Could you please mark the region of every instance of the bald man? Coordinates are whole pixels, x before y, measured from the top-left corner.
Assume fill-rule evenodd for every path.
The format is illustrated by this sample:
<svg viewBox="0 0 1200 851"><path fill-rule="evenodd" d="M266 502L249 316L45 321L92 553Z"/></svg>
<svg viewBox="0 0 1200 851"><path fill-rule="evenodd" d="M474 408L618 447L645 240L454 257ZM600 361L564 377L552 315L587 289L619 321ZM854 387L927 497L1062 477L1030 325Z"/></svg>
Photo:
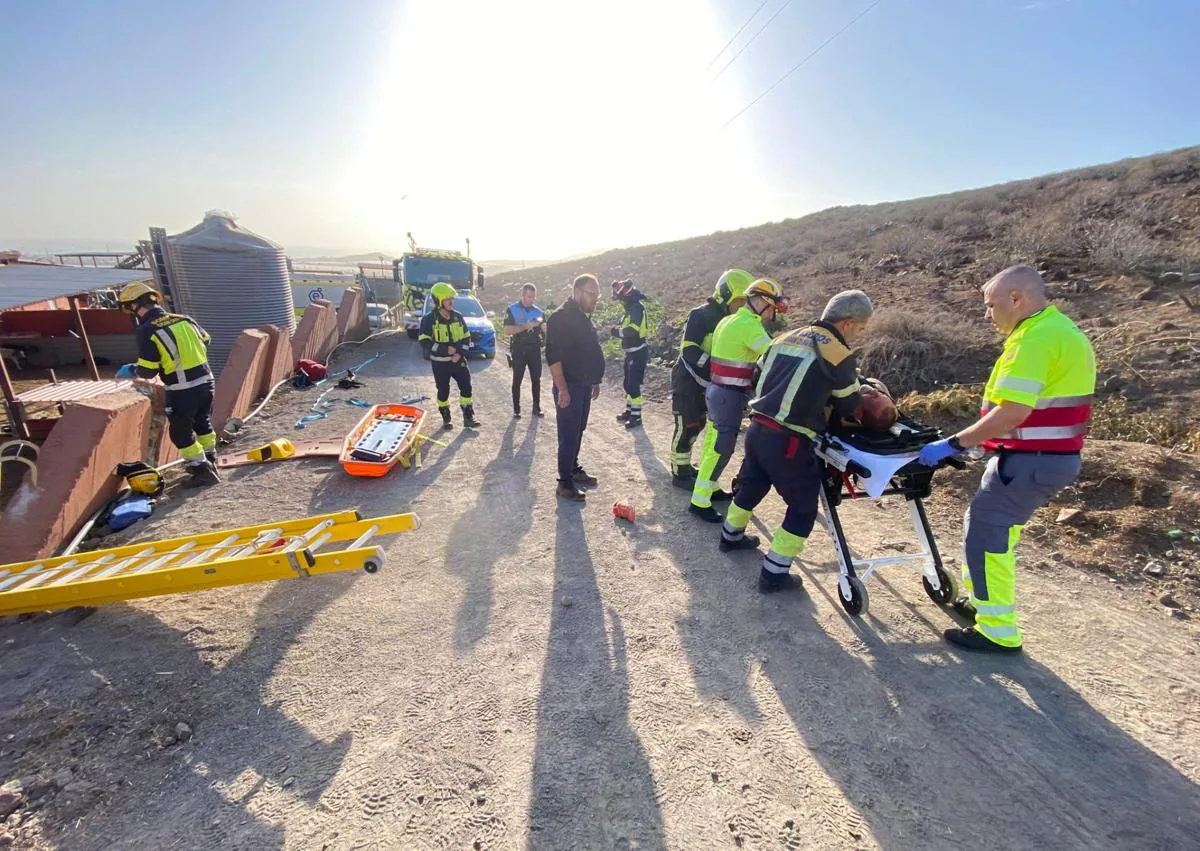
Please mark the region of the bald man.
<svg viewBox="0 0 1200 851"><path fill-rule="evenodd" d="M1013 266L993 277L982 289L988 317L1005 337L1003 352L993 368L983 393L982 416L977 422L949 438L924 447L919 462L933 467L951 456L977 445L992 454L977 493L964 516L964 586L969 595L954 602L955 610L976 620L973 628L946 630L946 640L965 649L988 652L1020 652L1023 643L1015 608L1015 550L1021 531L1035 511L1078 477L1096 377L1094 354L1089 340L1072 321L1048 303L1044 283L1037 271L1028 266Z"/></svg>

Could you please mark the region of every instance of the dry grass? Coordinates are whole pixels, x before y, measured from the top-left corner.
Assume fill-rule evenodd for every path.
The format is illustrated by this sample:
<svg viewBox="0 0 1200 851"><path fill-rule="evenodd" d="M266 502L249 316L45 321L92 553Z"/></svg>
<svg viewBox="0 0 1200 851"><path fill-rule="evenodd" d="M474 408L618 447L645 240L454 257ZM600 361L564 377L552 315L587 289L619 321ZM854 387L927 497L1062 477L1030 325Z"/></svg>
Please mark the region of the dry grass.
<svg viewBox="0 0 1200 851"><path fill-rule="evenodd" d="M1107 397L1099 400L1093 405L1090 436L1097 439L1140 442L1193 454L1200 453L1200 429L1195 422L1190 422L1173 413L1154 410L1139 411L1131 410L1122 397Z"/></svg>
<svg viewBox="0 0 1200 851"><path fill-rule="evenodd" d="M1169 412L1132 410L1122 397L1103 397L1093 405L1089 437L1096 439L1144 443L1163 448L1193 454L1200 454L1200 427ZM956 385L924 394L911 393L898 400L898 406L905 414L928 424L952 428L961 428L978 418L981 401L981 389Z"/></svg>

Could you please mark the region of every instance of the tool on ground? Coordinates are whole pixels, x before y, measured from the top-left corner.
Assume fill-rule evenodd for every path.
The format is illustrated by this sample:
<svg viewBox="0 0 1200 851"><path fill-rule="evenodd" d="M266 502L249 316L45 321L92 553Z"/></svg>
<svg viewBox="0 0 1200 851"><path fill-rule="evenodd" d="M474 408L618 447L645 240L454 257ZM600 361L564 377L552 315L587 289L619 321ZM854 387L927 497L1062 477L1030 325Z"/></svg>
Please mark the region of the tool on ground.
<svg viewBox="0 0 1200 851"><path fill-rule="evenodd" d="M403 404L382 404L372 407L346 438L339 461L348 474L356 476L375 477L386 475L398 462L407 468L415 455L419 466L418 436L426 413L419 407Z"/></svg>
<svg viewBox="0 0 1200 851"><path fill-rule="evenodd" d="M898 468L878 495L902 495L907 503L919 549L918 553L866 559L857 557L847 540L837 509L843 499L856 499L867 495L854 488L853 479L869 479L873 473L854 458L861 453L878 456L914 455L925 444L941 439L942 432L900 415L889 430L880 432L868 427L841 424L833 426L815 442L815 453L827 465L820 495L822 515L817 519L833 539L839 567L839 598L844 609L851 615L861 616L869 610L869 598L865 584L878 567L897 564L909 566L921 573L923 586L929 598L942 607L952 604L959 594L956 578L944 568L922 501L930 495L934 470L916 462L915 457ZM962 468L964 463L950 458L949 465Z"/></svg>
<svg viewBox="0 0 1200 851"><path fill-rule="evenodd" d="M366 386L365 382L358 380L352 370L347 370L345 375L336 382L337 389L351 389L360 388Z"/></svg>
<svg viewBox="0 0 1200 851"><path fill-rule="evenodd" d="M331 439L306 441L290 441L294 451L290 455L282 456L277 460L298 459L308 457L336 457L340 454L342 447L342 441L335 438ZM239 453L219 456L217 465L219 469L262 463L254 459L248 458L247 454Z"/></svg>
<svg viewBox="0 0 1200 851"><path fill-rule="evenodd" d="M631 505L622 503L614 503L613 508L613 513L616 518L625 520L631 523L636 523L636 511Z"/></svg>
<svg viewBox="0 0 1200 851"><path fill-rule="evenodd" d="M330 409L339 401L353 406L367 408L371 407L371 403L355 397L326 399L325 397L336 388L331 387L322 393L309 409L313 412L303 416L295 423L294 428L299 429L305 428L307 424L326 418Z"/></svg>
<svg viewBox="0 0 1200 851"><path fill-rule="evenodd" d="M159 470L140 461L134 462L125 462L118 464L115 470L115 474L124 478L133 492L153 496L161 494L165 487L165 481Z"/></svg>
<svg viewBox="0 0 1200 851"><path fill-rule="evenodd" d="M127 600L259 582L301 578L362 568L368 573L376 573L384 563L384 549L370 543L374 537L419 529L419 517L410 513L363 519L353 510L272 523L218 531L67 556L0 566L0 616L81 606L95 606ZM343 545L326 552L321 549L331 542Z"/></svg>
<svg viewBox="0 0 1200 851"><path fill-rule="evenodd" d="M246 453L246 458L251 461L261 462L277 460L294 456L296 452L296 448L292 441L285 438L278 438L264 445L251 450Z"/></svg>

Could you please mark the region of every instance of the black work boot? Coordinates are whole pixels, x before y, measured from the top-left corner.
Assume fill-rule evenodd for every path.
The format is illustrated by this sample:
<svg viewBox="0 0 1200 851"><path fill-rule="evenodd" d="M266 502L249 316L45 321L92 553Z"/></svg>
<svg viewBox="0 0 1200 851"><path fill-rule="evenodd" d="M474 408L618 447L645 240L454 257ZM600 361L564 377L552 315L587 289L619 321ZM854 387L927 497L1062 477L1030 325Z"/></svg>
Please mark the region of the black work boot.
<svg viewBox="0 0 1200 851"><path fill-rule="evenodd" d="M439 408L443 422L443 429L449 430L453 428L450 411L448 407Z"/></svg>
<svg viewBox="0 0 1200 851"><path fill-rule="evenodd" d="M631 429L642 426L642 418L640 414L631 414L624 422L626 429Z"/></svg>
<svg viewBox="0 0 1200 851"><path fill-rule="evenodd" d="M517 419L521 418L521 412L519 408L514 408L513 415L513 419Z"/></svg>
<svg viewBox="0 0 1200 851"><path fill-rule="evenodd" d="M535 404L532 411L532 415L539 418L544 418L545 414L542 410L539 402Z"/></svg>
<svg viewBox="0 0 1200 851"><path fill-rule="evenodd" d="M749 534L744 534L735 540L730 540L723 532L719 544L720 551L724 553L744 549L758 549L760 542L760 537Z"/></svg>
<svg viewBox="0 0 1200 851"><path fill-rule="evenodd" d="M218 456L215 449L205 450L205 457L210 464L215 468L218 466Z"/></svg>
<svg viewBox="0 0 1200 851"><path fill-rule="evenodd" d="M586 500L586 493L573 483L564 483L560 482L557 487L556 494L558 497L573 501L582 501Z"/></svg>
<svg viewBox="0 0 1200 851"><path fill-rule="evenodd" d="M718 489L711 495L711 500L714 502L724 502L732 500L734 495L732 492Z"/></svg>
<svg viewBox="0 0 1200 851"><path fill-rule="evenodd" d="M696 468L689 465L672 471L672 484L676 487L690 491L693 490L697 474Z"/></svg>
<svg viewBox="0 0 1200 851"><path fill-rule="evenodd" d="M693 515L709 523L724 523L724 517L718 512L710 506L702 507L694 504L689 504L688 511Z"/></svg>
<svg viewBox="0 0 1200 851"><path fill-rule="evenodd" d="M583 487L594 487L598 486L598 479L590 475L581 466L573 474L572 480L575 485Z"/></svg>
<svg viewBox="0 0 1200 851"><path fill-rule="evenodd" d="M952 628L944 631L943 636L946 641L964 649L981 652L1013 654L1023 652L1020 645L1014 647L997 644L973 628Z"/></svg>
<svg viewBox="0 0 1200 851"><path fill-rule="evenodd" d="M766 594L786 591L799 590L803 588L803 580L800 576L789 573L775 573L763 567L760 571L757 587L760 592Z"/></svg>
<svg viewBox="0 0 1200 851"><path fill-rule="evenodd" d="M209 486L218 484L222 481L215 466L206 459L201 461L186 464L185 468L191 479L186 483L190 486Z"/></svg>
<svg viewBox="0 0 1200 851"><path fill-rule="evenodd" d="M464 422L464 426L468 428L477 428L481 426L481 424L475 417L473 409L473 405L468 405L462 407Z"/></svg>
<svg viewBox="0 0 1200 851"><path fill-rule="evenodd" d="M631 411L627 409L614 418L619 422L624 423L628 422L632 415Z"/></svg>

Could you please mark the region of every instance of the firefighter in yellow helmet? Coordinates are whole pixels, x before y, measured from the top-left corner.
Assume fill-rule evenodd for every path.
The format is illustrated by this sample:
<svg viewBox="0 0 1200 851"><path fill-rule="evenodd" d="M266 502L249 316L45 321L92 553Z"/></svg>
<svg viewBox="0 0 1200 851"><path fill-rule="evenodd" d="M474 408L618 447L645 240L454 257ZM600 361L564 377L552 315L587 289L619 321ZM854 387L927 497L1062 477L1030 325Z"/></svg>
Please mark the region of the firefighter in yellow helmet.
<svg viewBox="0 0 1200 851"><path fill-rule="evenodd" d="M679 357L673 368L671 377L672 407L675 423L671 446L671 462L672 482L675 486L691 491L694 487L697 470L692 464L692 445L704 426L707 415L705 393L711 382L711 364L713 337L717 326L724 318L738 310L745 303L744 292L754 279L750 273L740 269L729 269L721 275L710 298L689 312L683 332ZM712 500L729 499L731 495L723 491L713 491Z"/></svg>
<svg viewBox="0 0 1200 851"><path fill-rule="evenodd" d="M208 333L190 317L168 313L159 305L159 294L145 283L135 282L122 289L118 297L121 309L137 318L136 336L138 355L137 363L124 365L118 373L121 377L161 378L166 388L165 400L171 441L179 450L194 484L211 485L221 482L216 467L216 435L211 422L214 379L207 357Z"/></svg>
<svg viewBox="0 0 1200 851"><path fill-rule="evenodd" d="M719 523L725 519L712 506L718 480L732 456L759 358L766 350L772 340L762 324L787 311L781 285L771 278L759 278L745 289L745 304L718 324L713 335L710 366L711 383L706 392L708 420L703 436L703 453L693 489L689 512L708 522Z"/></svg>
<svg viewBox="0 0 1200 851"><path fill-rule="evenodd" d="M463 317L454 308L454 300L458 293L450 283L441 282L433 286L430 293L435 305L422 319L419 338L427 358L431 360L437 395L437 405L446 429L453 428L449 405L450 383L452 379L457 383L464 424L468 428L476 428L480 426L474 415L472 395L471 373L466 361L470 337Z"/></svg>

